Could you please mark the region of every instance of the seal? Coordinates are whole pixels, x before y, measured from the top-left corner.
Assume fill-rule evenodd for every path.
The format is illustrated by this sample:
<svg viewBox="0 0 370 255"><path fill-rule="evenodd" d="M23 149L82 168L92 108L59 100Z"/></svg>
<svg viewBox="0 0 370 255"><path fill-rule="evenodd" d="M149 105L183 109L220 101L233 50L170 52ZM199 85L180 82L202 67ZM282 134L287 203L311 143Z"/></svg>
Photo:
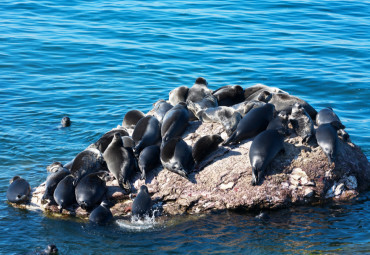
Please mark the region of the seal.
<svg viewBox="0 0 370 255"><path fill-rule="evenodd" d="M50 203L48 204L55 203L53 196L55 190L59 182L63 179L68 175L70 174L69 170L65 168L61 167L59 167L59 168L57 171L52 173L47 177L45 185L45 192L42 198L43 202L43 203L48 202Z"/></svg>
<svg viewBox="0 0 370 255"><path fill-rule="evenodd" d="M188 108L194 115L198 120L199 118L198 112L202 110L205 110L209 108L213 108L218 106L217 100L214 96L210 94L206 94L202 100L195 102L188 100L187 99L187 104Z"/></svg>
<svg viewBox="0 0 370 255"><path fill-rule="evenodd" d="M75 194L77 203L79 204L82 209L89 211L93 209L97 204L100 204L103 199L107 189L106 184L104 180L102 180L108 173L104 171L93 173L89 174L82 178L78 184L75 189Z"/></svg>
<svg viewBox="0 0 370 255"><path fill-rule="evenodd" d="M168 110L170 110L173 106L165 101L166 100L161 99L154 103L153 106L154 117L156 117L161 124L162 122L164 117Z"/></svg>
<svg viewBox="0 0 370 255"><path fill-rule="evenodd" d="M244 97L246 101L257 100L258 97L261 92L266 91L272 93L277 93L288 94L288 93L276 87L271 87L261 84L257 84L250 87L244 89Z"/></svg>
<svg viewBox="0 0 370 255"><path fill-rule="evenodd" d="M126 113L122 122L122 127L130 129L133 129L137 123L141 118L145 117L145 114L142 112L138 110L131 110Z"/></svg>
<svg viewBox="0 0 370 255"><path fill-rule="evenodd" d="M327 107L325 108L320 110L317 115L316 118L316 124L319 126L323 124L325 124L333 122L337 122L336 125L339 129L337 132L339 138L340 138L346 142L350 142L350 138L348 133L344 130L346 128L345 127L342 123L339 118L331 107Z"/></svg>
<svg viewBox="0 0 370 255"><path fill-rule="evenodd" d="M259 185L263 178L265 174L265 169L276 156L280 151L284 151L284 139L282 135L276 130L265 130L256 136L253 141L251 145L249 153L249 157L252 168L252 185Z"/></svg>
<svg viewBox="0 0 370 255"><path fill-rule="evenodd" d="M70 210L71 212L72 208L71 208L75 203L76 205L75 191L74 180L74 176L72 175L67 175L64 179L59 182L54 192L54 199L57 204L60 211L59 211L61 214L63 209Z"/></svg>
<svg viewBox="0 0 370 255"><path fill-rule="evenodd" d="M47 171L53 173L53 172L57 172L61 166L62 168L63 166L64 165L60 162L54 162L48 166L47 165L47 169L46 167Z"/></svg>
<svg viewBox="0 0 370 255"><path fill-rule="evenodd" d="M132 138L134 141L136 145L134 149L135 155L138 157L140 153L145 147L156 144L161 142L161 126L158 120L153 116L146 116L139 121L135 127L134 132L133 130Z"/></svg>
<svg viewBox="0 0 370 255"><path fill-rule="evenodd" d="M205 96L208 95L212 95L212 91L208 88L208 83L205 78L201 77L198 77L192 87L189 89L188 94L186 101L188 104L188 101L197 102L202 101Z"/></svg>
<svg viewBox="0 0 370 255"><path fill-rule="evenodd" d="M216 135L208 135L204 136L197 140L197 141L193 146L192 150L192 154L194 161L197 165L203 160L210 154L218 149L218 146L223 140L220 135L214 134Z"/></svg>
<svg viewBox="0 0 370 255"><path fill-rule="evenodd" d="M70 173L75 177L75 181L74 184L77 185L77 184L81 178L88 174L100 171L103 165L104 161L102 153L98 150L93 148L87 148L87 149L81 152L77 155L73 161L72 166L70 170Z"/></svg>
<svg viewBox="0 0 370 255"><path fill-rule="evenodd" d="M289 115L289 120L292 125L293 128L297 135L301 136L303 140L303 142L308 143L314 136L314 124L310 116L308 115L303 106L298 103L295 103L292 107L292 111L290 117Z"/></svg>
<svg viewBox="0 0 370 255"><path fill-rule="evenodd" d="M265 105L265 103L257 100L254 100L250 101L245 101L241 103L231 106L232 108L240 113L243 118L251 109L260 107L264 105Z"/></svg>
<svg viewBox="0 0 370 255"><path fill-rule="evenodd" d="M120 133L115 133L114 137L112 141L104 152L103 156L107 164L109 171L114 175L118 182L120 187L127 191L131 190L131 185L129 181L130 176L136 171L137 167L137 162L133 152L131 148L127 148L123 147L123 144Z"/></svg>
<svg viewBox="0 0 370 255"><path fill-rule="evenodd" d="M160 147L157 145L152 145L147 147L142 150L139 156L138 163L139 168L142 174L141 175L141 179L146 179L146 175L147 173L155 168L160 165Z"/></svg>
<svg viewBox="0 0 370 255"><path fill-rule="evenodd" d="M282 111L278 113L278 114L274 119L270 121L266 129L267 130L271 130L273 129L281 131L279 132L285 135L290 135L289 129L288 126L288 118L289 118L286 112L284 111Z"/></svg>
<svg viewBox="0 0 370 255"><path fill-rule="evenodd" d="M61 126L64 127L69 127L71 125L71 121L69 117L68 116L64 116L61 120Z"/></svg>
<svg viewBox="0 0 370 255"><path fill-rule="evenodd" d="M316 119L317 112L314 108L305 101L297 97L282 93L271 93L267 91L262 91L259 95L257 100L262 101L266 103L270 103L274 105L277 112L284 111L285 111L289 114L291 113L293 105L298 102L302 106L312 119Z"/></svg>
<svg viewBox="0 0 370 255"><path fill-rule="evenodd" d="M219 106L230 106L241 103L245 100L244 95L244 91L242 87L238 85L228 85L220 88L214 91L213 90L213 94L216 98Z"/></svg>
<svg viewBox="0 0 370 255"><path fill-rule="evenodd" d="M338 139L337 130L339 130L341 126L341 122L335 121L334 122L323 124L319 126L316 130L316 138L317 142L327 157L330 165L331 164L336 160L338 145Z"/></svg>
<svg viewBox="0 0 370 255"><path fill-rule="evenodd" d="M16 204L26 203L29 199L31 192L31 188L28 182L24 179L18 176L14 176L10 181L10 184L7 190L6 197L7 195L7 200L12 203L18 203Z"/></svg>
<svg viewBox="0 0 370 255"><path fill-rule="evenodd" d="M169 100L170 104L174 106L180 103L181 102L185 103L188 95L189 88L185 86L181 86L172 90L169 94Z"/></svg>
<svg viewBox="0 0 370 255"><path fill-rule="evenodd" d="M242 118L242 117L239 112L235 111L233 108L225 106L218 106L220 107L209 108L205 110L201 110L198 114L198 118L203 122L214 122L222 124L225 130L229 137L233 132L234 132L239 122Z"/></svg>
<svg viewBox="0 0 370 255"><path fill-rule="evenodd" d="M189 113L187 107L188 106L184 103L180 102L179 104L175 106L167 112L163 119L161 129L162 143L166 142L172 138L177 136L181 136L186 129L188 124L189 118Z"/></svg>
<svg viewBox="0 0 370 255"><path fill-rule="evenodd" d="M143 185L140 188L140 190L133 202L132 207L132 216L137 217L142 217L151 213L152 203L151 197L150 197L147 186Z"/></svg>
<svg viewBox="0 0 370 255"><path fill-rule="evenodd" d="M224 145L232 144L236 144L245 139L250 138L255 136L261 132L266 129L269 123L273 119L274 111L274 105L268 103L264 105L264 106L250 110L240 121L236 129L232 134L223 144Z"/></svg>
<svg viewBox="0 0 370 255"><path fill-rule="evenodd" d="M129 148L133 148L132 149L135 147L135 143L133 139L129 136L124 136L122 137L123 147Z"/></svg>
<svg viewBox="0 0 370 255"><path fill-rule="evenodd" d="M192 151L183 139L179 137L176 137L171 139L167 142L163 144L161 149L160 156L161 162L163 167L183 177L188 178L188 175L192 170L194 166L194 161L192 155Z"/></svg>
<svg viewBox="0 0 370 255"><path fill-rule="evenodd" d="M122 128L115 128L109 131L99 138L99 140L93 144L88 147L90 147L98 149L101 153L103 153L111 142L113 138L115 133L120 133L122 137L127 136L129 136L129 134L126 129Z"/></svg>
<svg viewBox="0 0 370 255"><path fill-rule="evenodd" d="M101 204L94 209L89 216L89 221L99 225L105 225L113 221L113 216L109 208L107 203L104 201L102 201Z"/></svg>
<svg viewBox="0 0 370 255"><path fill-rule="evenodd" d="M58 254L58 249L55 244L49 244L46 249L39 254L41 254L47 255L54 254ZM40 253L36 253L38 254Z"/></svg>

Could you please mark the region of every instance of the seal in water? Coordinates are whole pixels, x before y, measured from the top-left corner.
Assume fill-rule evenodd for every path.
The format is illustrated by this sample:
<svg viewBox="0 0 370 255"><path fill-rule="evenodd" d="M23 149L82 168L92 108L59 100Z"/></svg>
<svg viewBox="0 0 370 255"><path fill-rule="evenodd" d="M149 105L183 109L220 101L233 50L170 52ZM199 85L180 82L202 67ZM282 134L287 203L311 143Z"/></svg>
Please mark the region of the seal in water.
<svg viewBox="0 0 370 255"><path fill-rule="evenodd" d="M169 100L170 104L174 106L180 103L181 102L185 103L188 95L189 88L185 86L181 86L176 88L169 93Z"/></svg>
<svg viewBox="0 0 370 255"><path fill-rule="evenodd" d="M71 125L71 121L69 117L67 116L66 116L62 118L61 122L61 126L64 127L69 127Z"/></svg>
<svg viewBox="0 0 370 255"><path fill-rule="evenodd" d="M209 108L205 110L202 110L198 112L198 118L203 122L214 122L222 124L226 132L229 136L234 132L239 122L242 118L242 117L239 112L235 111L233 108L224 106L218 106L220 107Z"/></svg>
<svg viewBox="0 0 370 255"><path fill-rule="evenodd" d="M141 179L146 179L146 175L147 173L155 168L160 165L160 147L157 145L153 145L147 147L142 150L139 156L138 163L139 168L142 174L141 175Z"/></svg>
<svg viewBox="0 0 370 255"><path fill-rule="evenodd" d="M115 133L120 133L122 137L126 136L130 136L129 135L126 129L122 128L114 128L106 133L96 142L92 145L90 146L97 149L102 153L103 153L111 142Z"/></svg>
<svg viewBox="0 0 370 255"><path fill-rule="evenodd" d="M141 151L146 147L152 145L154 145L161 142L161 126L158 120L153 116L146 116L139 121L135 127L135 128L133 132L132 137L136 145L134 149L135 155L138 157Z"/></svg>
<svg viewBox="0 0 370 255"><path fill-rule="evenodd" d="M134 200L132 206L132 216L137 216L142 217L150 214L152 206L152 201L150 196L148 190L147 186L143 185L142 185L138 194Z"/></svg>
<svg viewBox="0 0 370 255"><path fill-rule="evenodd" d="M137 123L141 118L145 117L145 114L142 112L138 110L131 110L126 113L122 122L122 127L126 128L133 129Z"/></svg>
<svg viewBox="0 0 370 255"><path fill-rule="evenodd" d="M311 119L315 119L317 114L317 111L310 105L305 101L297 97L282 93L276 93L278 94L267 92L269 91L262 91L258 97L258 100L263 102L273 104L275 107L276 112L285 111L289 114L291 113L292 108L295 103L298 103L303 106L305 110L309 115Z"/></svg>
<svg viewBox="0 0 370 255"><path fill-rule="evenodd" d="M76 203L75 194L74 178L73 175L69 175L59 182L54 192L54 199L57 204L60 211L59 211L61 214L63 209L71 210L71 207Z"/></svg>
<svg viewBox="0 0 370 255"><path fill-rule="evenodd" d="M129 181L130 176L136 171L137 165L136 159L133 152L131 148L127 148L123 147L123 144L120 133L115 133L114 137L112 141L105 151L103 155L108 167L109 171L114 175L118 182L120 187L127 191L131 189L131 185Z"/></svg>
<svg viewBox="0 0 370 255"><path fill-rule="evenodd" d="M49 255L52 254L58 254L58 250L55 244L49 244L45 250L39 254L42 254ZM38 254L40 253L36 253Z"/></svg>
<svg viewBox="0 0 370 255"><path fill-rule="evenodd" d="M342 125L339 121L335 121L334 122L323 124L319 126L316 130L316 138L317 142L324 152L328 159L329 163L330 164L335 161L337 153L338 143L338 139L337 130L339 130Z"/></svg>
<svg viewBox="0 0 370 255"><path fill-rule="evenodd" d="M165 101L166 100L160 99L162 100L158 100L155 104L154 102L153 108L154 112L154 117L156 117L161 124L162 122L164 117L168 110L170 110L173 106Z"/></svg>
<svg viewBox="0 0 370 255"><path fill-rule="evenodd" d="M22 203L26 203L29 199L31 188L28 182L24 179L18 176L14 176L10 181L10 184L7 190L7 191L6 195L9 202L14 203L18 203L18 204Z"/></svg>
<svg viewBox="0 0 370 255"><path fill-rule="evenodd" d="M228 85L220 88L214 91L213 90L213 94L216 98L219 106L231 106L243 102L245 98L244 97L244 91L242 87L238 85Z"/></svg>
<svg viewBox="0 0 370 255"><path fill-rule="evenodd" d="M194 166L194 162L191 150L185 141L179 137L175 137L170 140L166 143L165 142L161 150L160 157L163 167L173 172L178 174L183 177L188 178L188 175Z"/></svg>
<svg viewBox="0 0 370 255"><path fill-rule="evenodd" d="M59 167L59 169L55 172L52 173L47 177L45 187L45 192L42 198L43 202L55 203L53 196L55 190L59 182L65 178L66 176L70 174L69 170L65 168L61 167Z"/></svg>
<svg viewBox="0 0 370 255"><path fill-rule="evenodd" d="M197 140L192 149L192 154L194 161L197 165L205 158L210 154L218 149L218 146L223 140L220 135L214 134L216 135L208 135L204 136Z"/></svg>
<svg viewBox="0 0 370 255"><path fill-rule="evenodd" d="M290 117L289 115L289 120L292 125L293 128L297 135L301 136L303 140L303 142L308 143L311 138L314 137L314 124L310 116L308 115L303 106L298 103L295 103L292 107L292 111Z"/></svg>
<svg viewBox="0 0 370 255"><path fill-rule="evenodd" d="M161 129L162 143L166 142L172 138L177 136L181 136L186 129L188 124L189 118L189 113L187 107L185 103L180 102L179 104L175 106L167 112L163 119Z"/></svg>
<svg viewBox="0 0 370 255"><path fill-rule="evenodd" d="M269 123L273 118L274 110L274 106L268 103L261 107L255 108L249 111L240 121L236 129L232 134L222 145L235 144L245 139L250 138L255 136L261 132L266 129Z"/></svg>
<svg viewBox="0 0 370 255"><path fill-rule="evenodd" d="M108 173L104 171L93 173L89 174L82 178L78 184L75 189L75 194L77 203L81 206L81 208L88 211L94 208L96 205L101 203L106 192L106 184L104 180L102 180Z"/></svg>
<svg viewBox="0 0 370 255"><path fill-rule="evenodd" d="M252 168L252 185L259 185L263 178L265 173L265 169L280 151L284 151L284 139L282 135L278 130L265 130L255 137L251 145L249 153L249 157Z"/></svg>
<svg viewBox="0 0 370 255"><path fill-rule="evenodd" d="M108 204L104 201L102 201L101 204L94 209L89 216L89 221L101 225L105 225L109 223L113 220L113 216L108 206Z"/></svg>
<svg viewBox="0 0 370 255"><path fill-rule="evenodd" d="M73 184L77 185L77 184L81 178L88 174L100 171L103 165L104 161L102 153L98 150L93 148L87 148L87 149L79 153L73 161L72 166L70 172L75 178L75 183Z"/></svg>

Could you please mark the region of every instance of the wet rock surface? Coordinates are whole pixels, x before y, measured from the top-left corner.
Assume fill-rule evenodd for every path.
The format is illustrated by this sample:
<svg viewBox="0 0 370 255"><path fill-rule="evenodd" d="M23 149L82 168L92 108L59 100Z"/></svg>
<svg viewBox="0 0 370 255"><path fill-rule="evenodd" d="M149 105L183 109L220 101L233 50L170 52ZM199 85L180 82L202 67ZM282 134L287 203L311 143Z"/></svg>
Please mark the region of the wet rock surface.
<svg viewBox="0 0 370 255"><path fill-rule="evenodd" d="M285 138L284 145L285 153L281 153L272 161L260 186L251 186L252 172L248 154L253 139L244 140L239 144L228 147L221 146L198 165L190 175L188 180L166 169L159 167L148 173L146 180L140 180L140 173L136 174L131 180L133 184L132 194L136 194L141 185L146 184L153 201L162 208L164 214L203 213L216 210L235 209L253 210L268 209L275 209L303 204L313 204L336 200L348 200L354 198L361 192L370 188L370 164L360 148L352 143L339 140L339 148L338 157L335 163L329 164L327 157L314 140L307 144L302 143L302 138L294 135ZM135 195L129 196L118 186L118 182L110 175L107 181L107 189L106 198L115 204L111 207L112 214L117 218L127 215L131 210L132 200ZM225 139L227 135L221 124L196 122L191 122L183 136L186 143L191 146L201 137L208 134L219 134ZM33 210L39 210L57 214L59 210L56 205L46 205L41 202L45 189L45 182L34 189L30 203L16 206ZM69 211L64 209L62 214L75 216L87 219L89 213L77 206Z"/></svg>

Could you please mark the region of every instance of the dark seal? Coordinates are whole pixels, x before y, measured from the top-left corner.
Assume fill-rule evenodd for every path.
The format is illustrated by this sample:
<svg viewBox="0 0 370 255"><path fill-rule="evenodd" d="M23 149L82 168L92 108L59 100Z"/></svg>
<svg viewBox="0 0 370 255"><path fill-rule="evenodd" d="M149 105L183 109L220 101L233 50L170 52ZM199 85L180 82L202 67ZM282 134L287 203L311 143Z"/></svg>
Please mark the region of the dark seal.
<svg viewBox="0 0 370 255"><path fill-rule="evenodd" d="M133 130L132 138L134 141L136 145L134 149L135 155L138 157L141 151L146 147L152 145L154 145L161 142L161 126L159 121L153 116L146 116L139 121L135 127L134 132Z"/></svg>
<svg viewBox="0 0 370 255"><path fill-rule="evenodd" d="M55 202L53 197L54 193L55 190L60 181L64 179L66 176L70 174L69 170L65 168L61 167L59 167L59 169L57 171L52 173L47 177L45 185L45 192L42 198L42 200L45 204L45 202L53 203Z"/></svg>
<svg viewBox="0 0 370 255"><path fill-rule="evenodd" d="M164 145L161 149L160 157L163 167L183 177L188 178L188 174L193 170L194 165L194 161L192 155L192 151L184 140L179 137L175 137L168 141Z"/></svg>
<svg viewBox="0 0 370 255"><path fill-rule="evenodd" d="M141 217L148 215L151 213L152 203L151 197L150 197L147 186L143 185L142 185L138 194L134 200L132 206L132 216Z"/></svg>
<svg viewBox="0 0 370 255"><path fill-rule="evenodd" d="M141 179L146 179L146 174L152 170L160 165L160 147L157 145L151 145L153 146L149 146L142 150L139 156L138 163L139 168L142 174L141 175Z"/></svg>
<svg viewBox="0 0 370 255"><path fill-rule="evenodd" d="M337 130L339 130L341 126L340 122L335 121L333 122L320 125L316 130L316 138L317 142L327 157L330 164L334 162L335 162L337 154L338 146L338 139Z"/></svg>
<svg viewBox="0 0 370 255"><path fill-rule="evenodd" d="M72 208L71 207L76 203L75 194L74 177L73 175L69 175L59 182L54 192L54 199L57 204L60 211L59 212L61 213L63 209L70 210L71 212Z"/></svg>
<svg viewBox="0 0 370 255"><path fill-rule="evenodd" d="M177 136L181 136L186 129L188 124L189 118L189 113L187 107L185 103L179 103L179 104L175 106L171 109L168 111L164 117L161 128L162 143L166 142L172 138Z"/></svg>
<svg viewBox="0 0 370 255"><path fill-rule="evenodd" d="M245 139L250 138L255 136L261 132L266 129L269 123L273 118L274 110L274 106L268 103L261 107L255 108L249 111L240 121L236 129L232 134L222 145L235 144Z"/></svg>
<svg viewBox="0 0 370 255"><path fill-rule="evenodd" d="M109 171L114 175L118 182L120 187L128 191L131 189L131 185L129 179L134 172L136 171L137 167L137 162L132 149L130 148L124 148L120 133L115 133L114 137L112 141L104 152L103 156L107 164Z"/></svg>
<svg viewBox="0 0 370 255"><path fill-rule="evenodd" d="M69 127L71 125L71 121L69 117L67 116L66 116L62 118L61 122L61 126L64 127Z"/></svg>
<svg viewBox="0 0 370 255"><path fill-rule="evenodd" d="M284 150L284 137L280 134L278 130L265 130L255 137L251 145L249 153L249 157L252 168L252 185L259 185L263 178L265 173L266 168L270 163L276 156L280 151Z"/></svg>
<svg viewBox="0 0 370 255"><path fill-rule="evenodd" d="M75 189L75 194L77 203L79 204L81 208L88 211L94 208L98 204L100 204L103 199L106 192L106 184L103 179L107 173L103 171L101 172L89 174L82 178L78 184Z"/></svg>
<svg viewBox="0 0 370 255"><path fill-rule="evenodd" d="M238 85L228 85L220 88L214 91L213 90L213 94L216 98L219 106L231 106L243 102L245 98L244 97L244 91L242 87Z"/></svg>
<svg viewBox="0 0 370 255"><path fill-rule="evenodd" d="M193 146L192 150L192 154L194 161L197 165L203 160L210 154L218 149L219 144L223 142L223 140L220 135L214 134L216 135L208 135L204 136L197 140L197 141Z"/></svg>
<svg viewBox="0 0 370 255"><path fill-rule="evenodd" d="M134 128L137 123L141 118L145 117L145 114L142 112L138 110L131 110L126 113L122 122L122 127L131 129Z"/></svg>
<svg viewBox="0 0 370 255"><path fill-rule="evenodd" d="M110 209L105 201L102 202L102 203L93 210L89 216L89 221L99 225L105 225L113 221L113 216L110 210Z"/></svg>
<svg viewBox="0 0 370 255"><path fill-rule="evenodd" d="M25 203L29 200L31 189L31 188L28 182L24 179L18 176L14 176L10 181L10 184L7 190L6 197L7 195L7 200L12 203L19 203L17 204Z"/></svg>

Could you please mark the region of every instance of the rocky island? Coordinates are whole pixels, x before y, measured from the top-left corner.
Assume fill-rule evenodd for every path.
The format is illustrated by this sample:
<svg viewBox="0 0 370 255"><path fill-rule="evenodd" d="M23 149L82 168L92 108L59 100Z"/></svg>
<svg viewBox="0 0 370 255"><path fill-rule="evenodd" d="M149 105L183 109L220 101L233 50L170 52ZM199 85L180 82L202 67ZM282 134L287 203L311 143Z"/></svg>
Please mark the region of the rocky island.
<svg viewBox="0 0 370 255"><path fill-rule="evenodd" d="M258 185L252 185L252 166L248 155L254 138L244 139L238 143L225 146L220 146L203 160L188 174L187 178L159 166L147 173L145 181L140 179L141 173L137 172L131 176L131 195L121 187L111 172L106 178L106 199L112 202L111 212L116 219L130 214L133 198L143 183L147 186L155 206L161 209L163 213L168 215L206 213L211 211L240 209L248 211L256 211L282 208L298 205L323 203L335 200L348 200L354 198L361 192L370 189L370 163L359 147L352 143L349 138L338 137L336 160L332 163L314 138L307 140L296 132L293 125L289 123L287 128L289 132L284 136L284 152L279 152L270 163L265 171L263 181ZM231 134L223 123L201 121L196 119L200 109L196 109L193 116L181 137L191 148L201 137L211 134L219 134L225 141ZM42 198L45 192L45 182L36 187L32 189L30 202L21 204L11 204L15 206L32 210L40 210L60 216L58 205L43 203ZM256 85L258 89L250 89L247 96L245 89L243 101L255 93L259 95L265 92L279 94L286 93L275 88L271 89L265 86ZM76 204L72 210L62 210L62 214L85 218L90 214ZM102 152L96 152L96 164L91 168L104 168L104 160ZM125 129L130 136L135 129ZM156 115L154 109L145 115ZM255 97L249 100L261 100L261 96ZM317 129L317 122L313 128Z"/></svg>

